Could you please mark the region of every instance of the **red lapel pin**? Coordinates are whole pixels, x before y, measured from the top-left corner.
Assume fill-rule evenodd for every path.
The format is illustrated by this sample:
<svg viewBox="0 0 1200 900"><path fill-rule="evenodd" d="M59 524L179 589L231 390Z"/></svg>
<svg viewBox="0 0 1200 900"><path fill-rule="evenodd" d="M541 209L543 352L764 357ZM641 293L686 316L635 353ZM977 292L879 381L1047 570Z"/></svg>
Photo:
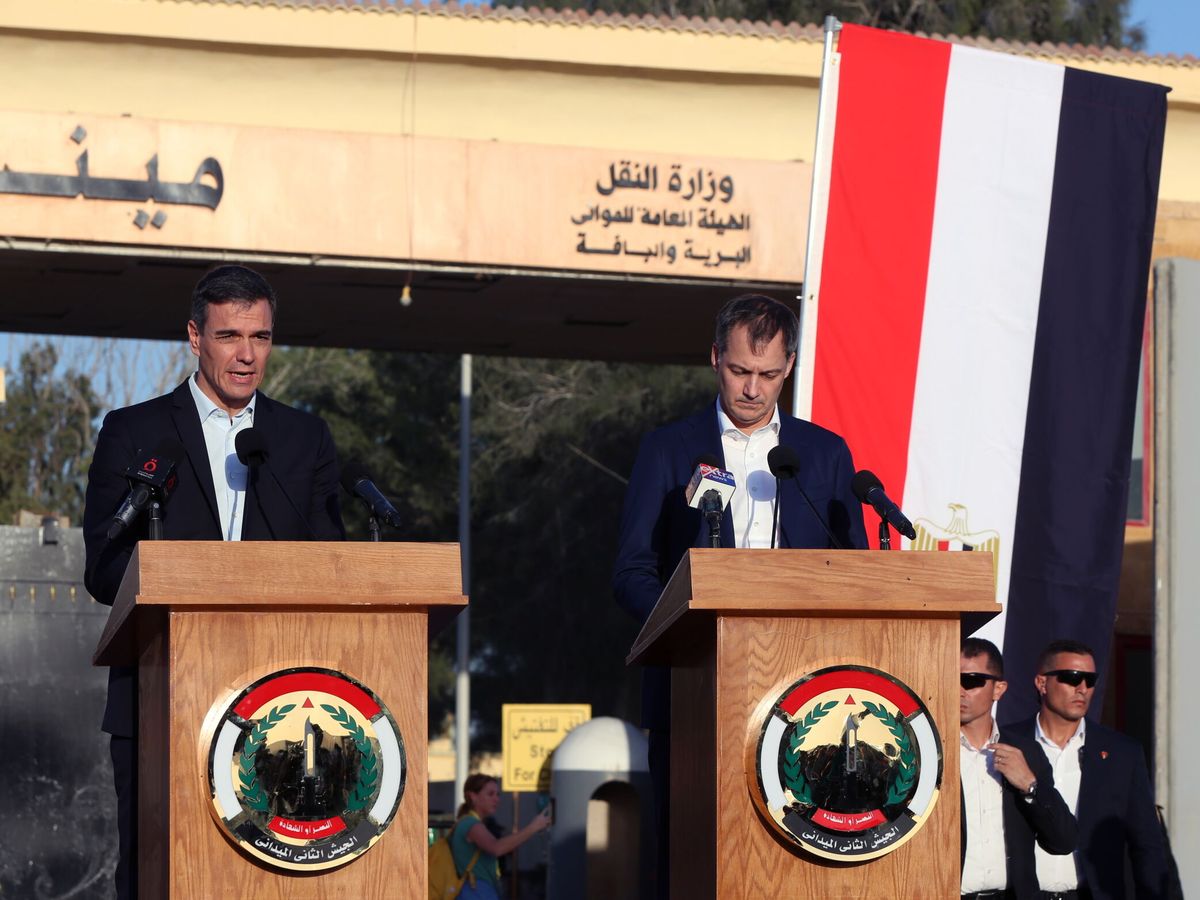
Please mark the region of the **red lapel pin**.
<svg viewBox="0 0 1200 900"><path fill-rule="evenodd" d="M1108 751L1104 750L1103 750L1101 751L1100 752L1100 756L1102 760L1103 760L1107 759L1108 755Z"/></svg>

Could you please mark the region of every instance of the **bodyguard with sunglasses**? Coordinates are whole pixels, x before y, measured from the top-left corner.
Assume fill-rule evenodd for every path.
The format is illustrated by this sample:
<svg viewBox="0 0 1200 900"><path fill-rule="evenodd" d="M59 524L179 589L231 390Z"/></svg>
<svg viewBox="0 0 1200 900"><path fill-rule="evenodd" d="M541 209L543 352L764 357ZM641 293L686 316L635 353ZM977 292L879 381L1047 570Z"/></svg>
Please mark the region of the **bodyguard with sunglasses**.
<svg viewBox="0 0 1200 900"><path fill-rule="evenodd" d="M960 660L960 762L962 817L962 869L961 892L964 900L1036 899L1039 895L1034 859L1035 843L1051 853L1070 855L1076 844L1076 824L1061 796L1055 791L1051 768L1033 742L997 727L992 716L993 705L1007 691L1002 658L994 643L970 637L962 642Z"/></svg>
<svg viewBox="0 0 1200 900"><path fill-rule="evenodd" d="M1041 655L1035 685L1042 705L1037 716L1012 727L1021 735L1034 738L1053 770L1056 788L1077 818L1079 843L1073 856L1049 856L1037 850L1037 871L1042 898L1117 900L1130 896L1126 883L1126 859L1132 874L1133 898L1165 898L1167 887L1167 860L1142 749L1135 741L1085 718L1092 700L1097 676L1092 649L1076 641L1060 640L1050 643Z"/></svg>

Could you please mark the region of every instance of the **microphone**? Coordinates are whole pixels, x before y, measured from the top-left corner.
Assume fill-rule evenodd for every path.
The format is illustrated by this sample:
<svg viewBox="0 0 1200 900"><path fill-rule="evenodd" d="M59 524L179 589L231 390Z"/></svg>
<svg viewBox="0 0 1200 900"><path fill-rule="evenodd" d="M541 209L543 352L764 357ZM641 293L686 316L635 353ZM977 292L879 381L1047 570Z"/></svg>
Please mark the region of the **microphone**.
<svg viewBox="0 0 1200 900"><path fill-rule="evenodd" d="M854 475L851 484L852 492L861 503L871 505L880 517L900 533L911 540L916 539L916 532L909 520L900 509L886 494L878 477L868 470L861 470Z"/></svg>
<svg viewBox="0 0 1200 900"><path fill-rule="evenodd" d="M800 456L795 449L789 446L780 444L768 452L767 462L770 470L777 480L777 491L774 515L777 521L780 497L779 483L784 480L794 480L797 489L830 541L834 548L841 550L845 548L832 531L800 483L798 476L801 468ZM774 547L774 528L772 538Z"/></svg>
<svg viewBox="0 0 1200 900"><path fill-rule="evenodd" d="M721 545L720 534L722 515L736 489L735 481L731 473L720 468L720 463L712 454L706 454L697 458L693 465L694 472L685 490L685 500L691 508L698 508L708 523L710 538L710 546L718 549Z"/></svg>
<svg viewBox="0 0 1200 900"><path fill-rule="evenodd" d="M395 528L401 528L401 517L394 506L373 482L364 466L351 461L342 469L341 482L344 489L364 502L373 517Z"/></svg>
<svg viewBox="0 0 1200 900"><path fill-rule="evenodd" d="M235 450L238 460L250 470L255 471L261 469L266 470L290 507L305 527L310 539L317 540L316 535L306 517L298 508L272 469L267 463L270 456L263 433L251 426L240 431L235 435Z"/></svg>
<svg viewBox="0 0 1200 900"><path fill-rule="evenodd" d="M152 453L143 455L126 470L126 477L130 484L130 492L115 515L107 533L107 540L112 541L133 524L139 516L155 501L164 503L178 482L174 471L177 461L185 455L185 447L177 440L168 438L161 441Z"/></svg>

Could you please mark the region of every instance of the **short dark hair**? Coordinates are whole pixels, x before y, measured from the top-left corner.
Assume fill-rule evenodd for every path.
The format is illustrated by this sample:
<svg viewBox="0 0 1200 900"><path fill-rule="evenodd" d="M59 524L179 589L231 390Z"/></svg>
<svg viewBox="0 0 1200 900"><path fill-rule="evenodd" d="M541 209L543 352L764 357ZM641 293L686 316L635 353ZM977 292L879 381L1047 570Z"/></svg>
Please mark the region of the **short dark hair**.
<svg viewBox="0 0 1200 900"><path fill-rule="evenodd" d="M202 333L206 323L209 305L233 302L249 305L264 299L268 301L274 323L277 301L274 290L262 275L244 266L231 264L214 267L199 280L192 292L190 318L196 325L197 330Z"/></svg>
<svg viewBox="0 0 1200 900"><path fill-rule="evenodd" d="M962 656L968 659L972 659L985 655L987 662L987 667L991 673L1003 677L1004 673L1003 659L999 649L993 642L982 638L970 637L962 640L960 651Z"/></svg>
<svg viewBox="0 0 1200 900"><path fill-rule="evenodd" d="M1079 641L1070 639L1057 639L1047 644L1039 657L1038 666L1038 674L1042 674L1051 659L1056 655L1064 653L1078 655L1087 655L1095 659L1095 654L1089 646Z"/></svg>
<svg viewBox="0 0 1200 900"><path fill-rule="evenodd" d="M714 342L720 354L727 350L729 335L735 326L744 324L748 327L751 346L756 351L772 341L778 333L782 332L786 352L790 355L796 351L798 328L797 316L784 304L766 295L750 293L737 296L726 303L717 315Z"/></svg>

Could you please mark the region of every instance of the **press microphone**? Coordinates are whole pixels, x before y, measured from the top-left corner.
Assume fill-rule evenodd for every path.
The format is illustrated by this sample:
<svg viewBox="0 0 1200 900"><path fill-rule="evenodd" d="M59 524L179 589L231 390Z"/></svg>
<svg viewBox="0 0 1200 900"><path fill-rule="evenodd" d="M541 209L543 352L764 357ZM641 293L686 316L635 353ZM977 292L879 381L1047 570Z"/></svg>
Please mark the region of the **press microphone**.
<svg viewBox="0 0 1200 900"><path fill-rule="evenodd" d="M720 533L723 513L736 490L735 481L732 474L720 468L720 462L712 454L703 454L693 464L693 474L685 490L685 499L690 507L699 509L708 523L711 547L717 548L721 546Z"/></svg>
<svg viewBox="0 0 1200 900"><path fill-rule="evenodd" d="M177 463L186 454L183 445L176 439L164 439L152 453L144 454L126 469L126 477L130 484L130 492L115 515L107 533L107 540L112 541L132 525L136 520L155 500L164 504L178 481L174 471Z"/></svg>
<svg viewBox="0 0 1200 900"><path fill-rule="evenodd" d="M373 517L395 528L401 528L401 517L394 506L372 481L366 468L360 464L351 461L342 469L341 482L344 489L364 502Z"/></svg>
<svg viewBox="0 0 1200 900"><path fill-rule="evenodd" d="M800 494L834 547L840 550L845 548L832 531L800 483L798 477L801 466L800 457L796 450L789 446L781 444L769 450L767 458L768 467L777 480L777 491L774 515L777 520L780 503L780 481L793 479ZM772 537L772 546L774 546L774 527Z"/></svg>
<svg viewBox="0 0 1200 900"><path fill-rule="evenodd" d="M851 488L854 495L861 503L871 505L880 517L900 533L911 540L916 539L916 532L909 520L900 509L886 494L878 477L868 470L860 470L852 479Z"/></svg>
<svg viewBox="0 0 1200 900"><path fill-rule="evenodd" d="M235 450L238 460L249 469L255 471L262 469L266 471L274 482L290 507L304 526L310 538L316 540L316 536L307 518L296 505L271 467L267 463L270 455L262 432L250 426L240 431L235 435Z"/></svg>

